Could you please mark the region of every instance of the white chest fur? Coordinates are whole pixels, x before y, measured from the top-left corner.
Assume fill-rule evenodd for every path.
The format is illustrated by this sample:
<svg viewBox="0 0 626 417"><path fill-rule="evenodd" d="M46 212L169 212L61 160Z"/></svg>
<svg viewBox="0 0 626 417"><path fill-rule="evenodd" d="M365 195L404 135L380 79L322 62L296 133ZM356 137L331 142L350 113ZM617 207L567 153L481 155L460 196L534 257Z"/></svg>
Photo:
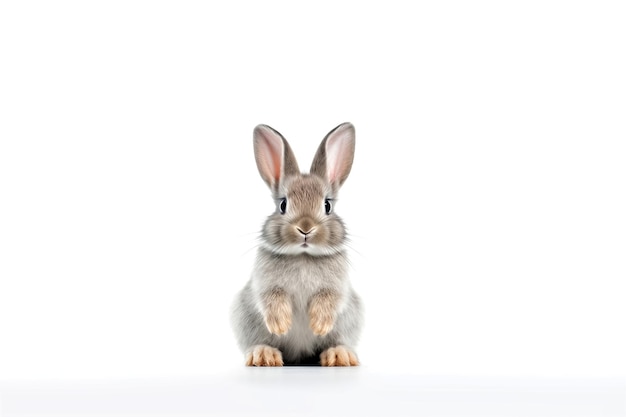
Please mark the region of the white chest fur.
<svg viewBox="0 0 626 417"><path fill-rule="evenodd" d="M289 294L293 305L294 312L305 311L309 300L314 294L323 289L330 289L339 294L345 294L348 285L347 272L347 263L344 254L336 254L332 256L325 256L321 257L305 255L290 256L286 255L277 256L269 252L260 251L257 258L257 264L252 279L252 283L256 290L255 293L260 294L275 288L281 288Z"/></svg>

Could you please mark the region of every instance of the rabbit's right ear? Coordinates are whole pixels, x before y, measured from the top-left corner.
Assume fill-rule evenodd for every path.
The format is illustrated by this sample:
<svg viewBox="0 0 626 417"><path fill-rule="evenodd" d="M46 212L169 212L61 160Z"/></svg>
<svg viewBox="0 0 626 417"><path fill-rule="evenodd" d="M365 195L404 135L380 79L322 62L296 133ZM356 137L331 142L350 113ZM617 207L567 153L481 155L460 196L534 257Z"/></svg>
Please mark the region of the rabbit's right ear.
<svg viewBox="0 0 626 417"><path fill-rule="evenodd" d="M296 175L300 173L295 157L289 145L285 139L280 133L269 126L265 125L258 125L254 130L253 138L255 158L258 169L261 176L268 186L273 190L277 190L280 180L286 176L292 175Z"/></svg>

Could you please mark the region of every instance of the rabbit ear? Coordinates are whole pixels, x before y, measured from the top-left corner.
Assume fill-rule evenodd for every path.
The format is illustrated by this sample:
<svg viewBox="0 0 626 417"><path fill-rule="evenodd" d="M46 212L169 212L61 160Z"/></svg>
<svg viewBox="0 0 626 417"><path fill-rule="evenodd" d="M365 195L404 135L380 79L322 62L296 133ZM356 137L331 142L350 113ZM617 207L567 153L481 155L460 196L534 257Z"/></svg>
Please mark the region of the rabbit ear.
<svg viewBox="0 0 626 417"><path fill-rule="evenodd" d="M319 176L328 180L335 189L339 188L347 178L352 166L355 148L355 131L354 126L350 123L343 123L338 126L328 133L320 145L313 160L311 168L311 173Z"/></svg>
<svg viewBox="0 0 626 417"><path fill-rule="evenodd" d="M256 162L260 175L270 188L277 189L280 180L285 176L299 174L299 169L294 155L284 137L277 131L266 125L258 125L254 130L253 138L254 144L254 150Z"/></svg>

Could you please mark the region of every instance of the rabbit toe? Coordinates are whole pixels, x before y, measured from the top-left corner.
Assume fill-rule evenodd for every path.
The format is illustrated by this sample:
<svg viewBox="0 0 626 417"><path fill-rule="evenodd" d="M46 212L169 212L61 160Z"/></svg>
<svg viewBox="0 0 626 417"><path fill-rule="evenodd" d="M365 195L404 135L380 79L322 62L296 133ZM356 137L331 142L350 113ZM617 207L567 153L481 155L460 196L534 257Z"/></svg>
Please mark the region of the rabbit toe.
<svg viewBox="0 0 626 417"><path fill-rule="evenodd" d="M335 347L331 347L321 353L320 357L322 366L358 366L359 362L357 357L355 353L349 348L345 346L337 346Z"/></svg>
<svg viewBox="0 0 626 417"><path fill-rule="evenodd" d="M250 350L246 356L246 366L283 366L282 353L277 349L270 346L264 345L257 345Z"/></svg>

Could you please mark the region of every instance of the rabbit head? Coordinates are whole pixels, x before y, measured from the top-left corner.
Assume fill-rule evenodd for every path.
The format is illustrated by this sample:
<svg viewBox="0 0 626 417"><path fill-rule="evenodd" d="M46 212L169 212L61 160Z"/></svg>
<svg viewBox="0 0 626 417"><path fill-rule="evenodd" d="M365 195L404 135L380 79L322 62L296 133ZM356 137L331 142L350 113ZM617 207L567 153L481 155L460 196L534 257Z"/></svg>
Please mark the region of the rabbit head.
<svg viewBox="0 0 626 417"><path fill-rule="evenodd" d="M329 255L341 252L346 241L346 231L342 220L335 214L334 207L339 189L347 178L352 166L355 146L355 130L351 123L343 123L331 131L322 141L313 160L309 174L301 174L295 157L286 139L277 131L266 125L258 125L254 131L254 148L256 163L261 176L271 190L276 204L276 210L266 221L261 236L262 246L276 254L307 254L313 256Z"/></svg>

